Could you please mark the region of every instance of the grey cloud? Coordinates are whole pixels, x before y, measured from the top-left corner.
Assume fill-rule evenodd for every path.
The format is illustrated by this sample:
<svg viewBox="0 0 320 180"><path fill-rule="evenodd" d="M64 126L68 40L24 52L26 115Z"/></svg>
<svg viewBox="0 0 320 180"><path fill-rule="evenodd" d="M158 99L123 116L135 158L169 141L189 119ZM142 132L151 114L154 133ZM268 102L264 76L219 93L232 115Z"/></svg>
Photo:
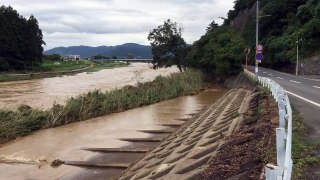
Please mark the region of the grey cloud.
<svg viewBox="0 0 320 180"><path fill-rule="evenodd" d="M149 0L27 0L4 0L4 5L9 5L18 10L18 12L24 16L29 16L32 14L37 18L44 34L44 39L49 47L69 45L77 45L81 44L86 45L107 45L128 42L139 42L147 43L146 38L149 31L165 21L164 20L169 18L184 25L184 35L189 44L199 38L204 32L209 23L214 19L220 22L217 17L227 15L228 10L232 8L234 0L163 0L159 1Z"/></svg>

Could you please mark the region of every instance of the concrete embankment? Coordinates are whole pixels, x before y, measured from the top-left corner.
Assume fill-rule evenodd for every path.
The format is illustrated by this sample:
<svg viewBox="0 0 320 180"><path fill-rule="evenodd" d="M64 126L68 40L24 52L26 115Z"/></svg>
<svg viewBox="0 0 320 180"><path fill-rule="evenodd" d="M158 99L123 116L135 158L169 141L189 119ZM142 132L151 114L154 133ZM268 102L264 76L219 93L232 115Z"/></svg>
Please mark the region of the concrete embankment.
<svg viewBox="0 0 320 180"><path fill-rule="evenodd" d="M270 98L262 97L261 92L256 90L254 85L243 76L239 76L234 80L229 82L229 85L235 87L231 90L217 102L203 109L172 134L166 138L158 145L137 162L131 165L118 179L124 180L135 179L221 179L242 177L253 179L261 176L263 167L263 160L272 161L275 157L269 153L271 157L266 159L265 152L269 147L274 147L274 128L276 125L277 113L273 112L271 117L269 111L270 109L276 110L276 105ZM266 106L265 111L261 113L263 106ZM266 117L259 120L262 115ZM268 134L266 131L273 131ZM249 151L255 151L254 153ZM269 116L264 115L269 114Z"/></svg>
<svg viewBox="0 0 320 180"><path fill-rule="evenodd" d="M204 109L185 124L174 133L164 140L155 148L151 151L143 158L138 162L130 167L126 171L119 179L155 179L159 178L166 179L193 179L199 175L205 168L208 161L217 153L227 137L237 130L243 119L243 115L246 111L251 97L251 91L242 88L230 90L224 97L214 104Z"/></svg>

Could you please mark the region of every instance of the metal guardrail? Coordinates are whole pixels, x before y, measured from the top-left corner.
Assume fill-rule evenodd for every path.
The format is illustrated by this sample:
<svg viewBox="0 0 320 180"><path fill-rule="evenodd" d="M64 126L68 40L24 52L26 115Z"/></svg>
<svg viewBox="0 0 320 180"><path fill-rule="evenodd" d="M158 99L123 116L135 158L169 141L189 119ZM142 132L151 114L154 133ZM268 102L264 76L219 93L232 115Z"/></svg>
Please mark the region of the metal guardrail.
<svg viewBox="0 0 320 180"><path fill-rule="evenodd" d="M265 165L265 174L267 180L290 180L291 178L293 164L292 157L292 111L287 93L281 86L274 81L268 78L264 77L257 76L249 71L244 69L245 74L250 78L270 90L274 98L278 104L279 112L279 128L276 128L276 138L277 160L277 165L269 164Z"/></svg>

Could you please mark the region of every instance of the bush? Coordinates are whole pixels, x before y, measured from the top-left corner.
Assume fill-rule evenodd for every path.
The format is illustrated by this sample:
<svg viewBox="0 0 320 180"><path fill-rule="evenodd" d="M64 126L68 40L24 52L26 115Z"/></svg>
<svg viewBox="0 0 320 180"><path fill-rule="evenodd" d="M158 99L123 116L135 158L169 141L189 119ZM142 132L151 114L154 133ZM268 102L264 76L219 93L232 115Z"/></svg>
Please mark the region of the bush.
<svg viewBox="0 0 320 180"><path fill-rule="evenodd" d="M123 111L128 109L142 106L184 95L196 94L203 85L203 76L200 71L192 70L188 70L182 73L175 73L168 77L164 77L160 76L156 77L154 81L145 83L138 83L137 86L128 86L108 92L103 92L98 90L67 100L65 105L54 104L50 110L44 111L33 109L27 106L22 106L16 111L8 111L0 110L0 115L2 118L0 121L0 144L20 136L28 135L34 131L45 128L55 127L74 122L81 121L109 114L111 113Z"/></svg>

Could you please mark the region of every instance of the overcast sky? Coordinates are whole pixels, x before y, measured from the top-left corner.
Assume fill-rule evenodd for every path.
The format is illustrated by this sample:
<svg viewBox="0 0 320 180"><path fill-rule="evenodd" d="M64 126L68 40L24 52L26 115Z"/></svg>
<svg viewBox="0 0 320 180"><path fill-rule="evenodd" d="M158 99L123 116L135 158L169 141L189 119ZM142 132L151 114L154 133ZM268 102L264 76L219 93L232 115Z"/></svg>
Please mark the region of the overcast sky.
<svg viewBox="0 0 320 180"><path fill-rule="evenodd" d="M168 18L184 26L183 36L188 43L192 43L205 33L205 29L212 20L217 20L215 21L222 24L222 20L218 19L219 16L226 17L229 10L232 9L234 0L142 0L3 0L3 4L7 6L10 5L22 15L28 18L32 13L38 20L44 36L44 40L47 45L43 48L48 49L59 46L86 45L93 46L108 45L117 45L129 42L144 44L149 44L147 37L149 31L161 24Z"/></svg>

